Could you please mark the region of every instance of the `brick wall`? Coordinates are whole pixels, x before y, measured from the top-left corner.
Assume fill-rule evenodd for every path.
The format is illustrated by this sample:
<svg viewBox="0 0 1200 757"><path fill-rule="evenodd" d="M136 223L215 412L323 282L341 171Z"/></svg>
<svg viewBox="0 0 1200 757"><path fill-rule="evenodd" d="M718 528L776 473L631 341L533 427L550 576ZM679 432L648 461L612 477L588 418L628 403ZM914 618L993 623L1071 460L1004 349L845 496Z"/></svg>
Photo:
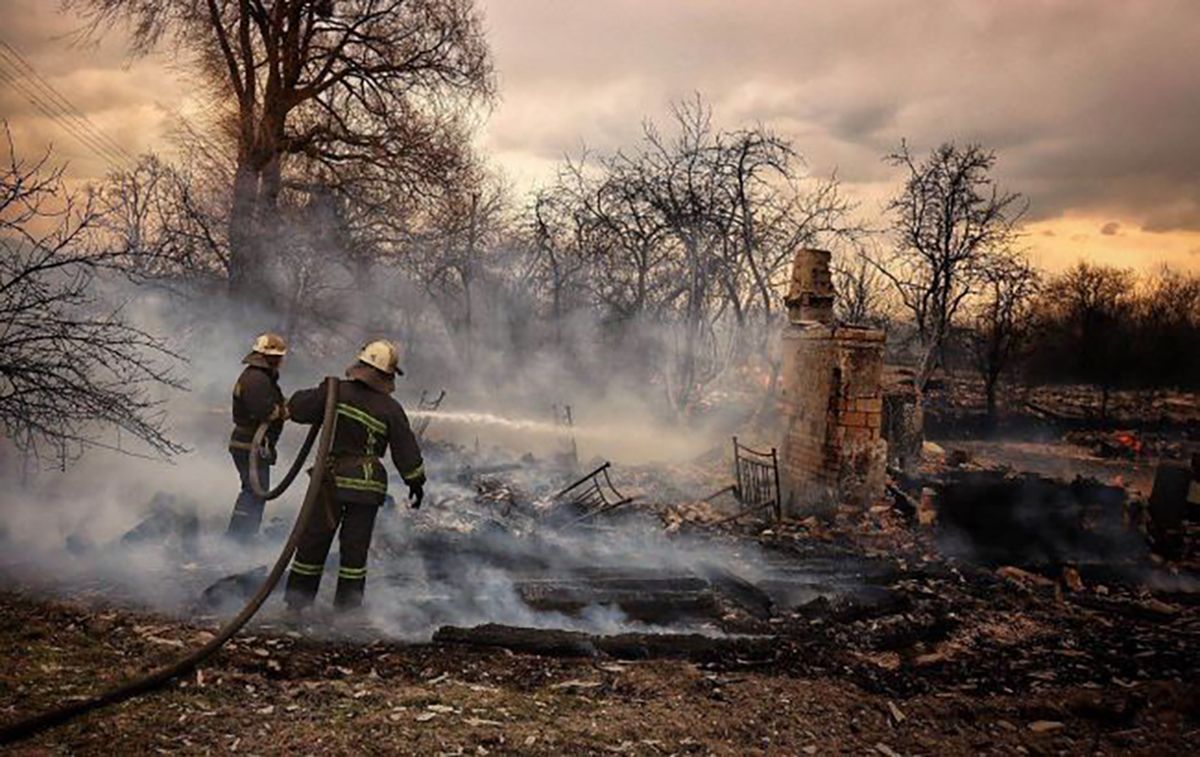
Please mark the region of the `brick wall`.
<svg viewBox="0 0 1200 757"><path fill-rule="evenodd" d="M789 324L781 340L783 355L779 407L779 419L782 438L780 468L785 514L793 516L827 512L839 503L867 507L881 494L884 482L886 446L881 437L883 348L884 333L880 330L804 322Z"/></svg>
<svg viewBox="0 0 1200 757"><path fill-rule="evenodd" d="M825 250L803 249L797 252L793 260L792 276L785 302L791 322L813 321L827 323L832 320L835 295L830 269L831 253Z"/></svg>
<svg viewBox="0 0 1200 757"><path fill-rule="evenodd" d="M883 382L884 402L883 425L882 433L888 448L887 462L910 475L915 475L920 464L923 438L923 414L915 384L915 375L911 369L893 366L885 366Z"/></svg>

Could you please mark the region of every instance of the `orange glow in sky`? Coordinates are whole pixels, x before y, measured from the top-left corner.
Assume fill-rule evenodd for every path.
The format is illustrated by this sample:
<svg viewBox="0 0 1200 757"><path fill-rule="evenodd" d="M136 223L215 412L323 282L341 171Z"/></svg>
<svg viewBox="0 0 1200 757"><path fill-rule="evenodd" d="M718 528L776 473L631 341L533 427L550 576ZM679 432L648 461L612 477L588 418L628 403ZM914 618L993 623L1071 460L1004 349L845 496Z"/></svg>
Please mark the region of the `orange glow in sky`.
<svg viewBox="0 0 1200 757"><path fill-rule="evenodd" d="M1200 48L1200 4L1186 0L1142 0L1138 3L1020 2L895 3L884 0L766 0L663 2L636 0L475 0L487 21L502 97L478 135L478 145L521 193L553 178L558 160L584 146L605 152L635 143L644 117L665 120L671 104L699 92L712 104L717 125L733 128L761 122L793 140L812 174L836 173L871 225L882 227L881 204L899 185L900 176L880 159L904 138L920 153L945 140L978 141L998 152L997 179L1031 200L1025 243L1039 264L1054 271L1081 259L1143 270L1163 264L1200 271L1200 77L1196 76L1195 51ZM0 38L124 152L173 154L171 136L181 116L203 129L206 114L188 63L166 52L131 58L119 30L90 45L73 46L66 36L80 24L50 0L0 0ZM77 182L102 177L120 157L97 154L34 104L21 84L32 74L0 44L0 111L22 156L39 153L51 145Z"/></svg>

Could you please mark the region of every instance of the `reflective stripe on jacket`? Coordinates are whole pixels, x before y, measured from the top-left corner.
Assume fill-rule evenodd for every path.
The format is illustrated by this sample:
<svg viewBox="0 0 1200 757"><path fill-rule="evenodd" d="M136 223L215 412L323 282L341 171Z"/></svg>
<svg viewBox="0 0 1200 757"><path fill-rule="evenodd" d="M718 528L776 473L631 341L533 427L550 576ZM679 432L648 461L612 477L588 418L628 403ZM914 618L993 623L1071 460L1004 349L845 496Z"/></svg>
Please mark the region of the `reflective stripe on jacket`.
<svg viewBox="0 0 1200 757"><path fill-rule="evenodd" d="M230 450L249 450L253 436L260 424L268 419L271 415L284 401L283 393L278 383L278 376L275 371L262 365L250 364L244 369L234 385L232 392L232 417L234 425L229 444ZM267 435L268 444L273 448L282 430L283 421L272 422Z"/></svg>
<svg viewBox="0 0 1200 757"><path fill-rule="evenodd" d="M387 492L387 474L380 459L390 450L392 459L403 480L410 483L424 483L424 467L419 447L403 408L394 398L355 380L341 380L338 388L337 425L330 454L338 497L342 501L381 504ZM324 385L316 388L296 392L287 403L292 421L307 424L319 422L324 408Z"/></svg>

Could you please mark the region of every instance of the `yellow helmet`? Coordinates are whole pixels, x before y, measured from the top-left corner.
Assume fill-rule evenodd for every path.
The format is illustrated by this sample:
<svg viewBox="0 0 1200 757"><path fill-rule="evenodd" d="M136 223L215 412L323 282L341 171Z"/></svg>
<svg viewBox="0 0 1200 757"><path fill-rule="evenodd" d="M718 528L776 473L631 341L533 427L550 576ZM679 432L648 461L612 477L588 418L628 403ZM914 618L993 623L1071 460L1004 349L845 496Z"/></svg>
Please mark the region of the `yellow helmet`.
<svg viewBox="0 0 1200 757"><path fill-rule="evenodd" d="M253 352L270 356L282 356L287 354L287 345L283 337L273 333L267 332L256 337L252 350Z"/></svg>
<svg viewBox="0 0 1200 757"><path fill-rule="evenodd" d="M366 344L358 355L358 361L374 368L390 376L404 373L398 368L399 352L397 348L392 342L385 340L376 340Z"/></svg>

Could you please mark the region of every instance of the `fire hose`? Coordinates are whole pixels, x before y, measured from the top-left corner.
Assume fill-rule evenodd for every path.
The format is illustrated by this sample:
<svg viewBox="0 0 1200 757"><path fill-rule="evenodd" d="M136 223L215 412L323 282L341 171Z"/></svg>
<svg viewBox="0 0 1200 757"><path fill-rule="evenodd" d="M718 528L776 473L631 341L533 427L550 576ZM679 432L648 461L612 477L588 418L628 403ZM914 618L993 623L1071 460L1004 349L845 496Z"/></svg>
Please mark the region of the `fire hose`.
<svg viewBox="0 0 1200 757"><path fill-rule="evenodd" d="M327 470L326 463L335 431L338 379L330 377L325 380L325 403L322 423L312 426L294 463L278 486L268 492L263 491L258 473L261 444L269 424L262 424L255 434L250 453L250 482L255 493L268 499L278 498L294 480L318 435L316 461L311 470L311 478L300 510L287 541L262 585L239 613L202 646L171 664L95 696L55 708L0 728L0 746L18 742L84 714L147 693L192 670L215 653L255 615L275 587L291 560L307 522L318 508Z"/></svg>

